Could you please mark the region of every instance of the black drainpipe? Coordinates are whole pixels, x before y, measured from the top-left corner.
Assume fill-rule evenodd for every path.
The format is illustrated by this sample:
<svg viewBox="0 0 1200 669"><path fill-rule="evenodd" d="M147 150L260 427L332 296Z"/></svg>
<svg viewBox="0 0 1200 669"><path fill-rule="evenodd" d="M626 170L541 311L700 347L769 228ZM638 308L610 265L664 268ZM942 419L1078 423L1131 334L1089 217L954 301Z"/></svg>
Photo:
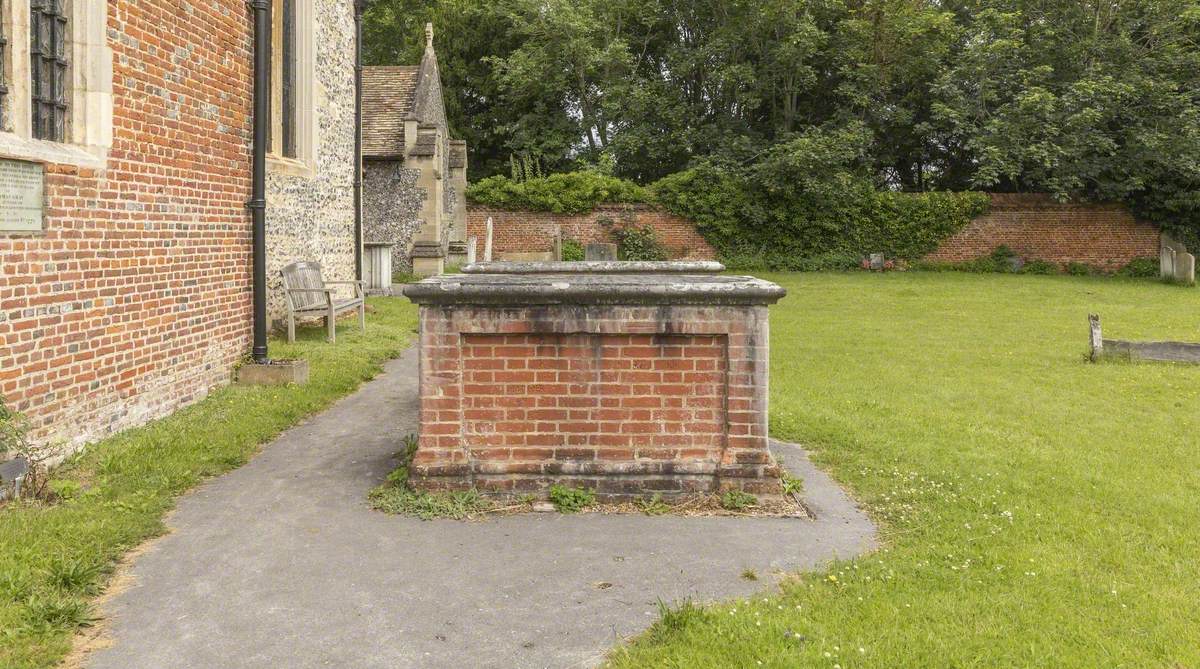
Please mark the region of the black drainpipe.
<svg viewBox="0 0 1200 669"><path fill-rule="evenodd" d="M253 339L252 357L256 363L268 362L266 302L267 298L266 275L266 156L270 119L271 19L271 0L248 0L254 14L254 90L252 164L252 196L247 205L252 215L253 243Z"/></svg>
<svg viewBox="0 0 1200 669"><path fill-rule="evenodd" d="M362 41L363 37L362 24L363 14L371 0L355 0L355 120L354 124L355 134L355 157L354 192L355 268L356 280L363 280L363 264L362 255L363 247L362 214L363 167L362 154Z"/></svg>

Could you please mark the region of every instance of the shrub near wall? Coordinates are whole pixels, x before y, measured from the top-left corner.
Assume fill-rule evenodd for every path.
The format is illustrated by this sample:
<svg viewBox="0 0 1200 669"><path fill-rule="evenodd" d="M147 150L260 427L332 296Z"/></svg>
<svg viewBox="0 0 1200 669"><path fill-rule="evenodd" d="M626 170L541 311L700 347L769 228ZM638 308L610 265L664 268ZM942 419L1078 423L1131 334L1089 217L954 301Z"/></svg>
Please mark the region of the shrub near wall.
<svg viewBox="0 0 1200 669"><path fill-rule="evenodd" d="M936 250L940 242L962 229L974 217L986 211L989 199L982 193L901 193L876 191L870 183L846 174L836 174L813 187L793 189L775 188L757 181L752 175L704 165L665 178L653 186L659 202L671 212L694 221L702 235L718 250L719 258L732 268L776 270L844 269L856 266L864 255L879 252L890 258L916 260Z"/></svg>
<svg viewBox="0 0 1200 669"><path fill-rule="evenodd" d="M606 203L643 203L651 201L652 196L649 190L632 182L593 171L579 171L517 181L499 175L484 179L469 186L465 194L471 202L501 209L540 211L562 214L581 214L589 212L598 205Z"/></svg>

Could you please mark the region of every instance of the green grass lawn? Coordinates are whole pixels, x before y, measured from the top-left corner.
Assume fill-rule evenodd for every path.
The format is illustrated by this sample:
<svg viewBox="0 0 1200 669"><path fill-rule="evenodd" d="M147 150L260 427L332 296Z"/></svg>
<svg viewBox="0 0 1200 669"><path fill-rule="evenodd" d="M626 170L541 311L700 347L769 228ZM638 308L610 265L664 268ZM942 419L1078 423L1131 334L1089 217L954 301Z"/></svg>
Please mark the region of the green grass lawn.
<svg viewBox="0 0 1200 669"><path fill-rule="evenodd" d="M125 552L164 531L163 518L178 495L205 479L239 466L275 435L354 389L377 372L382 362L397 355L411 341L416 323L416 308L405 300L371 300L366 334L361 334L354 319L339 326L337 345L325 344L323 327L303 329L295 346L274 340L271 349L272 357L303 357L310 361L311 381L304 387L225 387L201 402L147 426L125 432L91 447L84 456L55 475L85 483L74 499L56 505L14 504L0 510L0 668L52 667L69 649L73 632L96 616L91 601L103 588L117 561Z"/></svg>
<svg viewBox="0 0 1200 669"><path fill-rule="evenodd" d="M1085 364L1088 312L1100 313L1109 338L1200 340L1200 291L1144 281L1092 278L907 273L883 274L775 275L791 294L772 311L771 432L777 437L802 443L859 498L882 527L883 549L862 558L832 565L827 571L796 577L752 600L675 610L632 644L613 652L615 667L1151 667L1200 668L1200 367L1159 364Z"/></svg>

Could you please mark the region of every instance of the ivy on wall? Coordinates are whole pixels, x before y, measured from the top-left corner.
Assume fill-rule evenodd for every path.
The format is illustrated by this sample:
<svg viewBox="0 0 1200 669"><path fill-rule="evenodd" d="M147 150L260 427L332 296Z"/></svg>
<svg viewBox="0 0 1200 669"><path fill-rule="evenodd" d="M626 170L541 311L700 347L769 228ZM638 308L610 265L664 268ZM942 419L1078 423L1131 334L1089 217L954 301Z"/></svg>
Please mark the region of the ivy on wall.
<svg viewBox="0 0 1200 669"><path fill-rule="evenodd" d="M652 201L652 196L649 190L632 182L593 171L579 171L525 179L519 181L500 175L487 178L470 185L466 192L469 201L498 208L527 210L571 214L580 214L592 211L597 205L605 203L642 203Z"/></svg>
<svg viewBox="0 0 1200 669"><path fill-rule="evenodd" d="M467 188L470 201L499 208L583 214L604 203L656 203L675 214L692 221L728 267L740 269L801 270L852 268L867 254L881 252L892 258L916 260L936 249L939 243L988 209L988 197L981 193L901 193L876 190L871 183L847 171L823 171L820 165L804 165L802 172L817 175L815 179L791 173L776 163L768 167L746 170L707 164L666 177L649 188L594 172L576 172L517 182L503 176L489 177ZM640 247L641 238L629 245Z"/></svg>

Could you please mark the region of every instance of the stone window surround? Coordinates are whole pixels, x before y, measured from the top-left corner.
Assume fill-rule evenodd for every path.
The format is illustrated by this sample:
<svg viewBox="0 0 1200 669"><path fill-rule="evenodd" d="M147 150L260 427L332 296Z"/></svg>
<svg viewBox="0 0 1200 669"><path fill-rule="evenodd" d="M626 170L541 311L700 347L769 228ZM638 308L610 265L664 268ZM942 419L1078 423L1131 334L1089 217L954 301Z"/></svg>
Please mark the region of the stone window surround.
<svg viewBox="0 0 1200 669"><path fill-rule="evenodd" d="M4 127L0 129L0 157L52 164L63 164L92 169L105 169L113 134L113 55L107 41L108 0L72 0L69 4L68 46L70 54L67 131L68 141L62 143L33 139L32 134L32 107L30 49L30 8L28 0L8 0L3 3L3 30L8 39L8 53L4 63L9 90L4 99Z"/></svg>
<svg viewBox="0 0 1200 669"><path fill-rule="evenodd" d="M316 177L316 148L318 144L318 130L316 120L315 89L317 85L315 74L317 26L313 0L295 0L296 28L295 108L296 112L296 158L286 157L281 154L283 128L279 111L282 106L282 0L272 0L272 93L271 147L267 157L268 169L271 173L312 179Z"/></svg>

